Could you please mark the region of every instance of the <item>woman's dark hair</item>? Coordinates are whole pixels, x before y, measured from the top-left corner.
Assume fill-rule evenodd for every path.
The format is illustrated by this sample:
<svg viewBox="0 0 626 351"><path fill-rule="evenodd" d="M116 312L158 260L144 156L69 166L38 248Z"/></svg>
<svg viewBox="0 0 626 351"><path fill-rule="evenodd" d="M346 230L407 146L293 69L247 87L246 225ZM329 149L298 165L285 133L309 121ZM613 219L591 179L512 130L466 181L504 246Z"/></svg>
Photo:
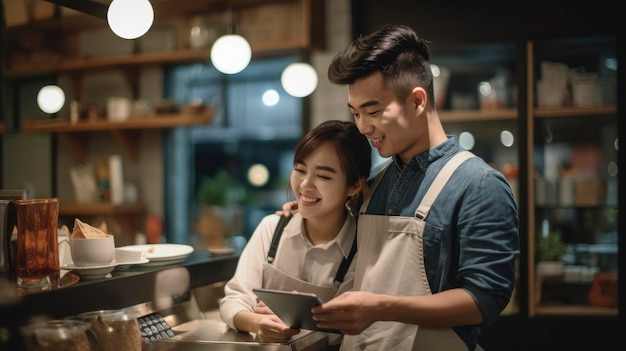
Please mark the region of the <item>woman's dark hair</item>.
<svg viewBox="0 0 626 351"><path fill-rule="evenodd" d="M366 137L360 133L356 125L352 122L336 120L330 120L321 123L302 137L296 146L294 156L294 163L305 159L316 150L326 143L330 144L334 149L338 156L341 166L345 173L347 187L352 186L362 178L366 180L369 176L371 167L371 149L368 141Z"/></svg>
<svg viewBox="0 0 626 351"><path fill-rule="evenodd" d="M410 27L402 25L387 25L368 35L360 37L354 41L346 48L335 56L328 69L328 77L331 82L337 84L352 84L357 80L368 76L378 71L382 73L386 86L393 91L398 99L404 99L416 85L425 89L429 100L434 104L433 78L429 63L430 57L429 42L419 37Z"/></svg>

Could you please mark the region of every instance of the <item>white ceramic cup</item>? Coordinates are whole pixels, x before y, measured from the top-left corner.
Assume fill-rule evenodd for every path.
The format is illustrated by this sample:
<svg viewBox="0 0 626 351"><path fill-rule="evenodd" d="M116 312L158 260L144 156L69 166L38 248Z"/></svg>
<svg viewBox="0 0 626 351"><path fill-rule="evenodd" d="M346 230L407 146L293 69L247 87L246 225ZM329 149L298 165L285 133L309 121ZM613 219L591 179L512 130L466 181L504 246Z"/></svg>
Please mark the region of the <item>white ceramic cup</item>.
<svg viewBox="0 0 626 351"><path fill-rule="evenodd" d="M129 119L131 112L131 106L132 104L130 99L125 97L112 97L107 100L107 118L111 121L124 121Z"/></svg>
<svg viewBox="0 0 626 351"><path fill-rule="evenodd" d="M80 267L105 266L112 263L115 257L115 249L114 236L108 233L106 237L98 238L71 238L70 241L72 259L75 266Z"/></svg>

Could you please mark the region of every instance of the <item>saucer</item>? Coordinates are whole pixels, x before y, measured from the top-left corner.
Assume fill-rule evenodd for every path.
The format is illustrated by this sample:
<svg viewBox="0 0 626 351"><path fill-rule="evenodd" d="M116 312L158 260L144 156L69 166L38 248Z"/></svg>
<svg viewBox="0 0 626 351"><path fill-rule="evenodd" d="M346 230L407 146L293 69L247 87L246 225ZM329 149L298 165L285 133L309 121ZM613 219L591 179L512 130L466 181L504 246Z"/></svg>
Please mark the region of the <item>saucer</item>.
<svg viewBox="0 0 626 351"><path fill-rule="evenodd" d="M115 269L118 264L115 261L110 264L98 266L91 266L87 267L81 266L76 266L72 263L63 265L61 269L71 270L77 274L81 277L87 279L92 279L105 277Z"/></svg>

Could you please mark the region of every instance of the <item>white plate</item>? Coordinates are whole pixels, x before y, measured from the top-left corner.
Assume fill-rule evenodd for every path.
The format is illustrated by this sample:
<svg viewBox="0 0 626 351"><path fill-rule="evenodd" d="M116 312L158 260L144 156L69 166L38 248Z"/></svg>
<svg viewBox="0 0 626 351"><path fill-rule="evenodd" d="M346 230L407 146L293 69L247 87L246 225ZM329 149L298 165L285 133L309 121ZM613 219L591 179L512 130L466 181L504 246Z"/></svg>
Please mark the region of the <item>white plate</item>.
<svg viewBox="0 0 626 351"><path fill-rule="evenodd" d="M141 258L141 259L134 261L114 261L114 264L115 262L117 266L124 266L141 264L145 264L149 262L150 262L150 260L146 258Z"/></svg>
<svg viewBox="0 0 626 351"><path fill-rule="evenodd" d="M136 261L124 261L116 262L117 265L116 270L120 271L129 269L131 265L136 265L141 264L141 265L149 263L149 259L145 258L141 258L140 260Z"/></svg>
<svg viewBox="0 0 626 351"><path fill-rule="evenodd" d="M163 266L167 265L176 264L184 261L186 257L180 257L182 258L178 258L163 260L155 261L151 261L143 265L146 266Z"/></svg>
<svg viewBox="0 0 626 351"><path fill-rule="evenodd" d="M144 264L149 266L171 264L181 262L190 254L195 250L192 246L179 244L146 244L142 245L134 245L124 246L124 248L129 249L137 250L142 252L143 256L151 262Z"/></svg>

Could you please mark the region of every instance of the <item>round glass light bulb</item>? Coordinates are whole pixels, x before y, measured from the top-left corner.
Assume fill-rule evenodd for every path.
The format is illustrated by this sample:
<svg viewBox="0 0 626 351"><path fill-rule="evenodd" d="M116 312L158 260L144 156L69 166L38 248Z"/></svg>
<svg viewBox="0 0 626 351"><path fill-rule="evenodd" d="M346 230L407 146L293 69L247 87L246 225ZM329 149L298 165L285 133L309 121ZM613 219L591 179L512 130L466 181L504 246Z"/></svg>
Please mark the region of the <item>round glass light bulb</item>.
<svg viewBox="0 0 626 351"><path fill-rule="evenodd" d="M107 19L109 26L114 33L118 36L125 39L135 39L145 34L151 28L154 18L154 10L149 0L113 0L109 6L107 13Z"/></svg>
<svg viewBox="0 0 626 351"><path fill-rule="evenodd" d="M37 102L40 109L44 112L49 114L53 114L59 111L63 106L65 102L65 95L62 89L55 85L49 85L41 88L38 93L37 98Z"/></svg>
<svg viewBox="0 0 626 351"><path fill-rule="evenodd" d="M215 68L221 72L227 74L235 74L240 72L247 67L251 59L251 48L247 40L240 35L232 34L228 34L217 39L212 46L210 54L211 61Z"/></svg>
<svg viewBox="0 0 626 351"><path fill-rule="evenodd" d="M311 94L316 89L318 81L318 77L314 68L310 65L306 63L293 63L285 68L281 75L281 83L286 92L295 97L305 97Z"/></svg>

